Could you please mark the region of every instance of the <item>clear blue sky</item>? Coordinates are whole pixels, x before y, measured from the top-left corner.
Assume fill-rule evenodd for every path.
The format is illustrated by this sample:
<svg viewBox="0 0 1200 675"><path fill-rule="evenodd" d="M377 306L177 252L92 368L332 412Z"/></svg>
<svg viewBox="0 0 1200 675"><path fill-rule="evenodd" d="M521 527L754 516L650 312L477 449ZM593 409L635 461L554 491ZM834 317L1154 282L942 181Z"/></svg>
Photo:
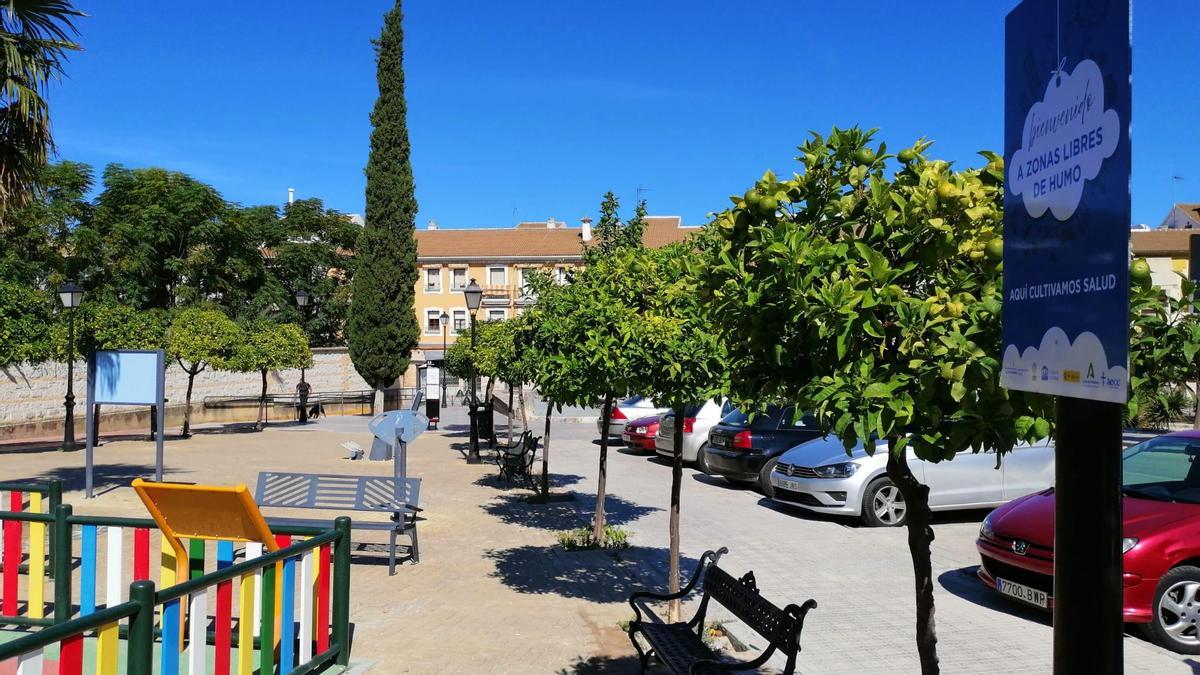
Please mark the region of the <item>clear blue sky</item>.
<svg viewBox="0 0 1200 675"><path fill-rule="evenodd" d="M680 214L688 224L699 224L768 168L789 174L796 148L810 130L855 124L881 127L881 137L897 150L923 135L937 141L936 155L969 165L976 149L1001 149L1002 132L1003 18L1016 0L959 2L820 2L542 1L440 2L406 2L406 72L420 226L433 217L444 227L490 227L549 217L570 221L595 212L602 194L611 188L630 208L640 186L653 214ZM53 90L52 111L61 157L102 166L110 162L181 170L214 185L229 199L246 204L283 203L288 186L346 212L362 212L369 130L368 114L377 94L372 46L390 0L210 2L78 0L90 17L78 22L85 51L72 56L67 78ZM1134 9L1134 222L1158 223L1167 212L1174 181L1176 201L1200 201L1200 1L1138 0Z"/></svg>

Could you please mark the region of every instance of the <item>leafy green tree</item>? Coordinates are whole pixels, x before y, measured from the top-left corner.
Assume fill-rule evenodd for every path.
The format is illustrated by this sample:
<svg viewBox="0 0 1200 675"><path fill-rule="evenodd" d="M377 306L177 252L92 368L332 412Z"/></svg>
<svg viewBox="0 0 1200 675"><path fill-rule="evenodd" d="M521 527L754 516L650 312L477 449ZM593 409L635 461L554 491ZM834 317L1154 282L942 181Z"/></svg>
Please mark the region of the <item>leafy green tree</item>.
<svg viewBox="0 0 1200 675"><path fill-rule="evenodd" d="M91 208L86 195L92 189L92 171L89 165L72 162L61 162L40 167L27 200L8 204L0 221L0 279L35 286L56 288L74 271L67 268L67 254L73 230L88 217Z"/></svg>
<svg viewBox="0 0 1200 675"><path fill-rule="evenodd" d="M558 405L591 406L600 401L602 426L607 429L615 399L631 390L633 383L631 345L636 344L638 321L632 295L642 293L630 279L618 284L622 267L615 250L611 256L594 258L592 263L575 275L571 283L539 295L532 336L527 342L530 353L525 357L535 364L531 377L549 399ZM605 540L608 433L601 433L596 508L593 524L593 540L601 545Z"/></svg>
<svg viewBox="0 0 1200 675"><path fill-rule="evenodd" d="M945 461L964 450L1005 452L1021 441L1035 441L1049 434L1052 409L1048 398L1000 388L1001 249L1003 160L989 152L985 168L954 172L945 161L926 161L926 141L899 152L900 169L888 179L886 145L873 146L873 132L835 128L827 139L818 134L799 148L803 173L782 181L769 172L709 225L719 238L710 255L702 289L712 323L730 351L731 391L744 401L789 400L816 414L820 423L848 447L877 438L888 441L887 475L904 496L917 599L917 645L924 673L938 672L930 543L933 539L926 487L911 473L906 449L927 461Z"/></svg>
<svg viewBox="0 0 1200 675"><path fill-rule="evenodd" d="M266 419L267 374L269 370L291 369L312 366L312 354L308 346L307 338L300 327L294 324L277 324L269 321L259 320L245 325L227 364L228 369L239 372L259 372L261 377L260 405L256 427L261 430L265 425Z"/></svg>
<svg viewBox="0 0 1200 675"><path fill-rule="evenodd" d="M589 394L587 371L582 359L570 348L569 341L573 337L572 290L556 282L549 273L536 272L528 278L530 288L537 298L537 304L524 313L521 340L524 346L522 356L529 380L546 403L542 448L541 495L549 498L549 459L551 447L552 416L555 411L561 412L563 404L578 403L593 405L596 399Z"/></svg>
<svg viewBox="0 0 1200 675"><path fill-rule="evenodd" d="M265 275L262 257L252 224L223 200L215 189L181 173L155 168L131 170L115 164L107 166L103 175L104 189L97 199L90 221L80 226L74 235L76 256L85 266L82 275L89 280L89 290L96 295L141 309L169 309L206 300L231 309L244 305L252 290L262 284Z"/></svg>
<svg viewBox="0 0 1200 675"><path fill-rule="evenodd" d="M700 240L692 240L655 250L632 249L622 255L615 282L642 286L638 340L629 346L630 356L641 360L631 370L639 374L638 391L653 398L657 405L672 408L674 428L669 524L669 592L679 591L680 501L683 462L682 449L686 406L722 394L727 378L725 349L703 312L697 291L698 281L689 268L689 262L696 257ZM680 604L677 599L669 605L669 620L679 621Z"/></svg>
<svg viewBox="0 0 1200 675"><path fill-rule="evenodd" d="M50 356L51 346L48 334L52 319L48 294L23 284L0 282L0 368L27 363L40 363Z"/></svg>
<svg viewBox="0 0 1200 675"><path fill-rule="evenodd" d="M162 349L166 347L167 314L162 310L141 310L115 302L86 298L76 311L74 353L76 358L81 358L93 351L117 349ZM55 322L51 328L52 359L65 362L67 356L68 328L67 311L60 308Z"/></svg>
<svg viewBox="0 0 1200 675"><path fill-rule="evenodd" d="M49 106L46 97L50 82L60 77L67 52L80 47L71 40L77 33L73 20L84 15L65 0L9 0L0 7L0 74L4 79L0 91L0 208L22 202L54 147L50 124Z"/></svg>
<svg viewBox="0 0 1200 675"><path fill-rule="evenodd" d="M590 264L596 260L601 259L618 250L642 247L645 227L646 205L644 199L637 203L634 216L626 223L622 223L619 218L619 201L613 192L609 191L605 194L600 207L600 217L593 231L593 241L585 244L585 263Z"/></svg>
<svg viewBox="0 0 1200 675"><path fill-rule="evenodd" d="M209 368L222 369L227 367L243 334L238 325L219 309L195 307L179 311L172 320L166 336L166 347L168 353L188 375L182 435L185 439L190 436L191 401L195 376Z"/></svg>
<svg viewBox="0 0 1200 675"><path fill-rule="evenodd" d="M345 326L350 300L350 282L354 269L354 246L362 229L345 215L325 207L320 199L305 199L283 206L282 217L274 207L256 207L247 210L246 216L255 222L256 236L267 256L266 270L269 278L250 301L250 314L272 306L279 308L278 319L299 324L304 328L314 346L332 346L345 344ZM301 290L310 292L312 301L306 312L296 305L294 295Z"/></svg>
<svg viewBox="0 0 1200 675"><path fill-rule="evenodd" d="M1139 279L1131 279L1130 381L1131 395L1127 405L1127 418L1136 419L1157 413L1159 424L1168 425L1173 414L1182 407L1182 393L1194 385L1192 402L1200 401L1200 345L1200 304L1196 282L1181 275L1179 297L1172 296L1150 283L1148 271ZM1195 405L1192 427L1200 429L1200 405ZM1146 261L1134 261L1131 276L1135 276L1139 263L1144 266Z"/></svg>
<svg viewBox="0 0 1200 675"><path fill-rule="evenodd" d="M348 324L349 353L357 371L370 386L380 391L391 384L408 368L412 351L418 344L419 328L414 312L413 297L418 276L416 265L415 216L418 209L410 159L411 150L407 127L403 59L402 4L398 1L385 16L381 36L375 41L379 95L370 119L373 127L367 168L365 226L357 242L357 268L351 285L352 293Z"/></svg>

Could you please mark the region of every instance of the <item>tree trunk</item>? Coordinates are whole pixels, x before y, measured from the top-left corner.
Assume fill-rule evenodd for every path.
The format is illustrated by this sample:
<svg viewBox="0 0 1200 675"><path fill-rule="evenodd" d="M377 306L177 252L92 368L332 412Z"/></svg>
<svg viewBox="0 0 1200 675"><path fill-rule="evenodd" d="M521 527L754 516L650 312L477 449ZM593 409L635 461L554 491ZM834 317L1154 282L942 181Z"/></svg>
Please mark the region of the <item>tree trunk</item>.
<svg viewBox="0 0 1200 675"><path fill-rule="evenodd" d="M514 416L513 413L514 393L512 383L507 383L508 395L507 434L507 443L511 445L513 437Z"/></svg>
<svg viewBox="0 0 1200 675"><path fill-rule="evenodd" d="M529 412L526 408L527 404L523 386L519 386L517 390L517 395L518 405L520 409L522 426L522 433L526 432L530 430L529 417Z"/></svg>
<svg viewBox="0 0 1200 675"><path fill-rule="evenodd" d="M185 370L188 374L188 379L185 398L185 406L181 435L184 439L190 437L190 427L191 407L194 379L199 372L204 368L194 370Z"/></svg>
<svg viewBox="0 0 1200 675"><path fill-rule="evenodd" d="M258 418L256 424L256 429L261 430L265 428L266 420L266 406L267 384L267 370L264 369L260 371L261 375L261 390L259 402Z"/></svg>
<svg viewBox="0 0 1200 675"><path fill-rule="evenodd" d="M899 441L899 437L890 437L888 443L887 475L900 490L907 507L907 527L909 547L913 565L916 596L916 635L922 675L936 675L940 670L937 654L937 643L930 545L934 539L934 533L930 525L931 514L928 502L929 488L918 481L910 470L907 459L907 449L897 453L892 450Z"/></svg>
<svg viewBox="0 0 1200 675"><path fill-rule="evenodd" d="M605 496L607 465L608 435L608 426L610 419L613 400L613 395L609 393L605 395L602 410L602 430L600 444L599 473L596 500L595 516L593 526L593 539L599 545L604 543L605 513Z"/></svg>
<svg viewBox="0 0 1200 675"><path fill-rule="evenodd" d="M547 400L547 410L545 418L545 425L543 443L543 453L541 483L541 492L544 497L549 497L548 459L551 435L551 418L553 407L552 403Z"/></svg>
<svg viewBox="0 0 1200 675"><path fill-rule="evenodd" d="M680 496L683 464L682 453L684 418L684 409L678 406L674 411L674 424L672 474L669 521L669 569L668 592L672 594L677 593L680 587L680 564L679 560L680 548L679 526L680 522ZM681 619L681 599L671 600L668 606L668 622L677 624Z"/></svg>
<svg viewBox="0 0 1200 675"><path fill-rule="evenodd" d="M1200 429L1200 380L1199 378L1195 386L1195 394L1193 399L1194 407L1193 429Z"/></svg>

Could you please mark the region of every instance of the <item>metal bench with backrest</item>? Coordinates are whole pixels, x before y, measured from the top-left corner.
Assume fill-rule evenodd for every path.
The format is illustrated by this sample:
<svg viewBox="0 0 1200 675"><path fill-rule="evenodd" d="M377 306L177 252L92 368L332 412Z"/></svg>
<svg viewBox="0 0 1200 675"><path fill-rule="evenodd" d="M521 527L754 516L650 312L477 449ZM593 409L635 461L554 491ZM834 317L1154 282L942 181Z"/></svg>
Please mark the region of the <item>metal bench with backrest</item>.
<svg viewBox="0 0 1200 675"><path fill-rule="evenodd" d="M678 674L756 670L765 664L778 648L787 658L783 674L790 675L794 672L797 655L800 650L799 640L806 614L818 604L810 598L801 605L791 604L781 609L760 595L752 571L737 580L717 565L719 558L728 550L723 547L716 552L708 551L704 553L696 570L689 582L680 592L673 594L638 592L632 594L629 601L635 612L635 618L629 624L628 632L641 661L641 671L645 671L652 655L670 672ZM768 642L768 648L756 659L743 662L723 660L702 640L709 601L717 602ZM687 623L646 622L637 603L641 600L662 600L683 599L702 581L703 595L695 614ZM640 633L650 648L645 650L636 637Z"/></svg>
<svg viewBox="0 0 1200 675"><path fill-rule="evenodd" d="M515 482L529 486L534 484L533 466L536 459L536 449L541 437L535 437L532 432L526 431L513 444L497 444L496 449L495 460L498 467L499 477L510 482Z"/></svg>
<svg viewBox="0 0 1200 675"><path fill-rule="evenodd" d="M392 477L293 473L268 471L259 473L255 499L260 507L354 511L388 514L389 521L375 521L352 518L352 529L389 532L389 575L394 575L396 565L397 535L406 534L410 537L410 558L415 563L419 562L419 553L417 531L417 513L422 510L419 506L420 478L401 478L401 491L396 490L397 480ZM280 517L267 517L268 525L299 526L329 526L333 519L311 519Z"/></svg>

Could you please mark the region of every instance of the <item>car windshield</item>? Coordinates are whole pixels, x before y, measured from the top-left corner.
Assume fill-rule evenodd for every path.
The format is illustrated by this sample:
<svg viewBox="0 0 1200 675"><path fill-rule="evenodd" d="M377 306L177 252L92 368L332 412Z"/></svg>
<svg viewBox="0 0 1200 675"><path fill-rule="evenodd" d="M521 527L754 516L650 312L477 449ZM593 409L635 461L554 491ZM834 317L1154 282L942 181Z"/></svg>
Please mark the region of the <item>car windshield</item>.
<svg viewBox="0 0 1200 675"><path fill-rule="evenodd" d="M617 405L623 407L634 407L640 405L645 399L645 397L640 395L634 395L624 400Z"/></svg>
<svg viewBox="0 0 1200 675"><path fill-rule="evenodd" d="M770 429L775 429L778 425L785 408L779 405L770 405L764 410L746 412L736 408L720 421L723 425L741 428ZM787 407L787 411L791 412L791 407Z"/></svg>
<svg viewBox="0 0 1200 675"><path fill-rule="evenodd" d="M1123 491L1126 495L1146 499L1171 502L1200 503L1200 465L1195 461L1200 452L1200 439L1164 436L1149 440L1126 450L1123 456Z"/></svg>

